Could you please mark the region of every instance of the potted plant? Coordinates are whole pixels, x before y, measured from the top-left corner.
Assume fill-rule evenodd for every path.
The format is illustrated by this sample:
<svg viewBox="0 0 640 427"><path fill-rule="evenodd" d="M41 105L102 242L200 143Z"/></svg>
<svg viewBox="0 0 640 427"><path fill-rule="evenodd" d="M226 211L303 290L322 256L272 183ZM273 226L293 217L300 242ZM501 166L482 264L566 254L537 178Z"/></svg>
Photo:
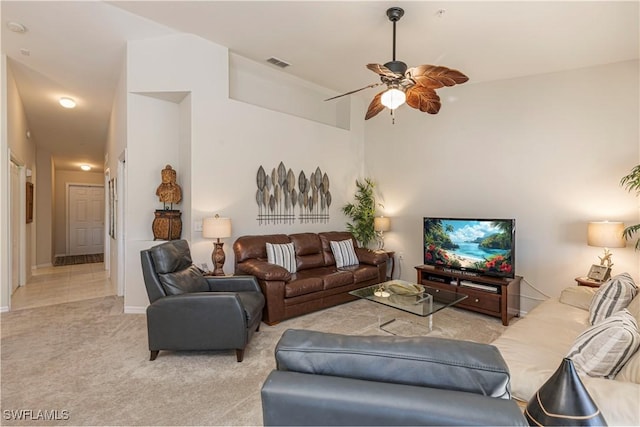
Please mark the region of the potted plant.
<svg viewBox="0 0 640 427"><path fill-rule="evenodd" d="M363 183L356 179L357 190L355 194L355 203L349 203L342 207L342 211L352 222L347 224L347 230L352 233L361 246L366 248L376 237L374 226L374 220L376 207L374 194L373 191L376 184L370 179L366 177Z"/></svg>
<svg viewBox="0 0 640 427"><path fill-rule="evenodd" d="M637 165L632 169L630 173L622 178L619 184L624 187L627 191L636 193L636 196L640 196L640 165ZM640 233L640 224L636 224L627 227L624 229L623 234L626 240L631 240L634 234ZM635 249L640 251L640 238L637 239L635 245Z"/></svg>

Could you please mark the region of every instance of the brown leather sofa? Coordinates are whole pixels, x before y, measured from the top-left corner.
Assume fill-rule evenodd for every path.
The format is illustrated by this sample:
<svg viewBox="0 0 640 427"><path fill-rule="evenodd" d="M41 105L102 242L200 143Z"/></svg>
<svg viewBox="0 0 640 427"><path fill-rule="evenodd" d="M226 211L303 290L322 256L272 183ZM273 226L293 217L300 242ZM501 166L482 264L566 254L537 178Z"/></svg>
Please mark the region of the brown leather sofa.
<svg viewBox="0 0 640 427"><path fill-rule="evenodd" d="M235 256L235 274L252 275L257 278L266 300L262 320L270 326L283 320L329 307L356 299L347 292L385 281L388 256L384 253L378 253L364 248L360 248L350 232L323 232L321 233L300 233L288 235L281 234L239 237L233 244ZM266 242L274 244L294 243L296 256L297 272L292 274L282 267L267 262ZM340 241L352 238L359 265L337 268L330 244L331 241Z"/></svg>

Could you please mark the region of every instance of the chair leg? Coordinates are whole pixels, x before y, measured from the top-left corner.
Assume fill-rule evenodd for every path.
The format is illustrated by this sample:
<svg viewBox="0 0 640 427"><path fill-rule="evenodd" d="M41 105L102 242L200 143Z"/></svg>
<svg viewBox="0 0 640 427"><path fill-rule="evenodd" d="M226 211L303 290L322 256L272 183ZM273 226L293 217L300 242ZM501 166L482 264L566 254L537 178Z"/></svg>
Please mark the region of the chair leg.
<svg viewBox="0 0 640 427"><path fill-rule="evenodd" d="M257 333L260 329L260 327L261 323L258 323L257 328L255 330Z"/></svg>
<svg viewBox="0 0 640 427"><path fill-rule="evenodd" d="M243 361L244 353L244 349L236 349L236 352L237 362L241 362Z"/></svg>
<svg viewBox="0 0 640 427"><path fill-rule="evenodd" d="M150 352L150 361L154 361L157 357L159 353L159 350L153 350L151 351Z"/></svg>

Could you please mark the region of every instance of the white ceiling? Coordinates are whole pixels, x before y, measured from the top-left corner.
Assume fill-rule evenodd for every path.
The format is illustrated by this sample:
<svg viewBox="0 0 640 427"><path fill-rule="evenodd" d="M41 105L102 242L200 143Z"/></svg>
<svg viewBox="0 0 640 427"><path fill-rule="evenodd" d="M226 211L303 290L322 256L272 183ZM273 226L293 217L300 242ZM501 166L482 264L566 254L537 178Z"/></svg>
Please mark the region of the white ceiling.
<svg viewBox="0 0 640 427"><path fill-rule="evenodd" d="M80 162L87 162L102 170L104 145L115 86L123 65L126 41L160 36L178 32L193 33L227 47L233 52L261 62L273 56L293 64L284 71L341 93L376 82L377 76L366 69L365 63L386 63L392 56L392 25L384 13L390 5L405 8L405 15L397 24L397 58L412 66L423 64L442 65L460 70L470 77L469 84L579 68L639 58L640 1L509 1L406 1L170 1L60 2L1 1L2 50L8 57L23 101L31 132L37 144L53 153L57 168L75 170ZM57 98L64 94L79 101L75 110L63 110L57 104ZM6 24L11 20L25 25L28 31L22 35L9 31ZM367 90L361 93L368 99L376 92ZM30 56L23 55L19 49L29 49Z"/></svg>

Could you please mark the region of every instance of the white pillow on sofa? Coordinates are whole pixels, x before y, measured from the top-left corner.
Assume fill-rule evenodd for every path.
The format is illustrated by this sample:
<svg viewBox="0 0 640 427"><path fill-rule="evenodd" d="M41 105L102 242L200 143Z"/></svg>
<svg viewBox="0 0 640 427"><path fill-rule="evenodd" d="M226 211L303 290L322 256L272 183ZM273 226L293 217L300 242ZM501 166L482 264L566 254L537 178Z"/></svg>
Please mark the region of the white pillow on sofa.
<svg viewBox="0 0 640 427"><path fill-rule="evenodd" d="M613 277L599 288L592 301L589 311L589 323L593 325L622 309L627 307L637 293L637 288L631 276L627 273L623 273Z"/></svg>
<svg viewBox="0 0 640 427"><path fill-rule="evenodd" d="M356 255L352 239L347 239L342 241L330 241L330 246L336 262L336 267L340 268L342 267L359 264L359 261Z"/></svg>
<svg viewBox="0 0 640 427"><path fill-rule="evenodd" d="M266 242L267 262L269 263L279 265L291 273L296 273L297 269L294 244L293 243L279 244L273 244Z"/></svg>
<svg viewBox="0 0 640 427"><path fill-rule="evenodd" d="M636 320L627 309L622 309L587 329L577 337L567 356L573 360L576 370L593 377L614 378L640 346L640 334Z"/></svg>

